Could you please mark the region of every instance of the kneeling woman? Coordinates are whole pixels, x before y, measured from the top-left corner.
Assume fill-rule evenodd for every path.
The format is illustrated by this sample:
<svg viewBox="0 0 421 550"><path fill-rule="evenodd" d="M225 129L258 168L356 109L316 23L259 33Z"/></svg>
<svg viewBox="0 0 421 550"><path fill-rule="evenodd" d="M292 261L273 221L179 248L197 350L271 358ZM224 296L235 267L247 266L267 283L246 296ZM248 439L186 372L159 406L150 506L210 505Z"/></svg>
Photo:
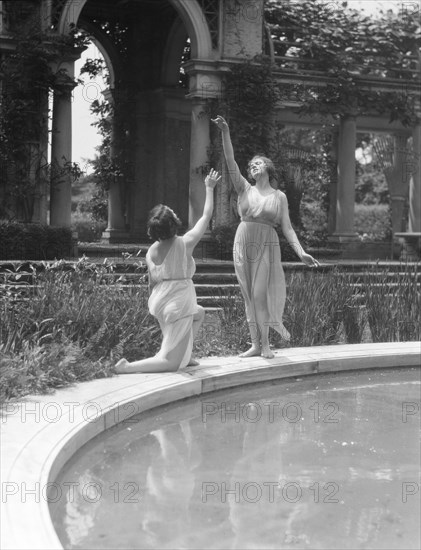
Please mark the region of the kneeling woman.
<svg viewBox="0 0 421 550"><path fill-rule="evenodd" d="M189 364L195 364L191 359L193 340L199 329L204 317L204 309L197 305L196 294L192 280L195 270L193 251L205 232L212 215L214 202L213 193L214 188L221 178L216 171L211 170L205 180L206 196L203 214L192 229L182 236L177 236L177 229L182 224L172 209L164 205L158 205L151 211L148 221L148 234L154 241L146 255L151 293L148 303L150 313L158 319L163 336L161 350L153 357L129 363L124 357L117 364L115 369L118 374L129 373L174 371Z"/></svg>

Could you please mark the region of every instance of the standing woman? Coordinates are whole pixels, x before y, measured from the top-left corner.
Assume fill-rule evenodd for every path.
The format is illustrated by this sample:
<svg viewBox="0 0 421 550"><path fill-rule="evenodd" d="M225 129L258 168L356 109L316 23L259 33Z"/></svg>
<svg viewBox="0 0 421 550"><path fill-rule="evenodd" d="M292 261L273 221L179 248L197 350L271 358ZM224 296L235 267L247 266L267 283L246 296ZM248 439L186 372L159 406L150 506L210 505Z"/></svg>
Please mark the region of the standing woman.
<svg viewBox="0 0 421 550"><path fill-rule="evenodd" d="M235 159L228 125L224 118L218 115L213 121L221 131L223 148L230 178L238 195L238 210L241 220L235 236L233 256L236 273L245 302L246 313L252 344L251 348L239 356L246 357L260 355L266 358L274 357L269 345L269 326L274 329L288 342L291 336L284 326L282 319L286 296L285 278L282 266L279 239L274 227L280 225L286 238L301 260L311 268L320 265L315 259L304 251L290 222L287 198L283 192L272 187L271 183L276 184L275 176L276 172L272 161L264 156L256 155L248 164L248 176L256 182L253 186L241 174Z"/></svg>

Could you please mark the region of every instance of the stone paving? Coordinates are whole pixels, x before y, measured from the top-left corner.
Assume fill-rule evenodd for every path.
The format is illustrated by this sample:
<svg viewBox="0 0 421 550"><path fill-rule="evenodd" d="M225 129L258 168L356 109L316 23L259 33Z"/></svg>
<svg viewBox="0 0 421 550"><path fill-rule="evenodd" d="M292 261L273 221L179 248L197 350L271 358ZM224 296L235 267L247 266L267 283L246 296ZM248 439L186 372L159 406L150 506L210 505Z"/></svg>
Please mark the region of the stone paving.
<svg viewBox="0 0 421 550"><path fill-rule="evenodd" d="M79 383L49 395L32 395L15 402L8 402L2 409L1 464L2 492L2 516L1 549L6 550L62 549L51 522L47 501L56 489L54 482L60 470L70 457L91 439L108 428L146 410L178 400L221 389L289 377L299 384L303 376L331 373L362 369L413 367L420 367L421 353L421 342L324 346L276 350L274 359L227 357L211 357L201 360L199 366L186 368L175 373L121 375L110 378Z"/></svg>

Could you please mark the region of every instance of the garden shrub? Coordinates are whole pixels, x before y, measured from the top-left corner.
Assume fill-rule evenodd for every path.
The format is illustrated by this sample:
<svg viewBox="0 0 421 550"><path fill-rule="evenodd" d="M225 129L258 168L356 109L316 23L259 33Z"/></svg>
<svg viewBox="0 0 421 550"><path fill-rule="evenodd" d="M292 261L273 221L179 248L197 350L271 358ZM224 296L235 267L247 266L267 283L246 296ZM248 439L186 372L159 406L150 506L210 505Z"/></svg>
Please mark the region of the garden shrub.
<svg viewBox="0 0 421 550"><path fill-rule="evenodd" d="M356 231L360 234L366 234L371 240L380 241L386 241L391 239L391 218L389 206L384 204L374 204L370 205L360 204L355 204L355 211L354 224Z"/></svg>
<svg viewBox="0 0 421 550"><path fill-rule="evenodd" d="M323 209L321 204L315 201L301 201L301 217L303 225L307 232L313 232L320 235L327 234L327 212Z"/></svg>
<svg viewBox="0 0 421 550"><path fill-rule="evenodd" d="M232 260L232 256L234 239L236 231L238 226L238 222L233 222L229 224L223 224L219 225L212 229L211 233L211 237L215 243L214 255L217 259L226 260Z"/></svg>
<svg viewBox="0 0 421 550"><path fill-rule="evenodd" d="M88 209L91 213L94 220L102 222L108 220L108 192L101 188L99 186L95 191L92 197L89 202L89 207Z"/></svg>
<svg viewBox="0 0 421 550"><path fill-rule="evenodd" d="M72 222L72 230L77 232L79 242L96 242L101 240L101 236L107 225L107 222L101 222L96 220L88 219L80 219Z"/></svg>
<svg viewBox="0 0 421 550"><path fill-rule="evenodd" d="M0 222L0 260L18 260L22 259L39 260L52 260L72 256L74 243L72 236L72 232L70 228L53 227L41 224L13 222L5 221L7 222Z"/></svg>

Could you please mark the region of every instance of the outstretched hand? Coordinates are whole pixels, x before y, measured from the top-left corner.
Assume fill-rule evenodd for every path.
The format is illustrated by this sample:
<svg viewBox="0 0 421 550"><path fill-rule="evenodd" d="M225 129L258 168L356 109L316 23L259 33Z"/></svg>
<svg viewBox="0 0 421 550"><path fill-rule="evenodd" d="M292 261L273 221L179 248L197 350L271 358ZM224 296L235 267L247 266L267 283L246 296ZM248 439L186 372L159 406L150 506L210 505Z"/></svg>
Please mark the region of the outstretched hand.
<svg viewBox="0 0 421 550"><path fill-rule="evenodd" d="M308 254L305 252L304 252L301 257L301 259L304 263L310 267L320 267L320 263L309 254Z"/></svg>
<svg viewBox="0 0 421 550"><path fill-rule="evenodd" d="M217 116L215 119L211 119L211 121L215 123L221 131L228 131L229 129L228 123L226 121L222 116L218 115Z"/></svg>
<svg viewBox="0 0 421 550"><path fill-rule="evenodd" d="M205 179L205 183L206 187L208 187L212 189L215 188L216 184L221 180L221 177L218 172L212 169L211 169L209 173L206 177Z"/></svg>

